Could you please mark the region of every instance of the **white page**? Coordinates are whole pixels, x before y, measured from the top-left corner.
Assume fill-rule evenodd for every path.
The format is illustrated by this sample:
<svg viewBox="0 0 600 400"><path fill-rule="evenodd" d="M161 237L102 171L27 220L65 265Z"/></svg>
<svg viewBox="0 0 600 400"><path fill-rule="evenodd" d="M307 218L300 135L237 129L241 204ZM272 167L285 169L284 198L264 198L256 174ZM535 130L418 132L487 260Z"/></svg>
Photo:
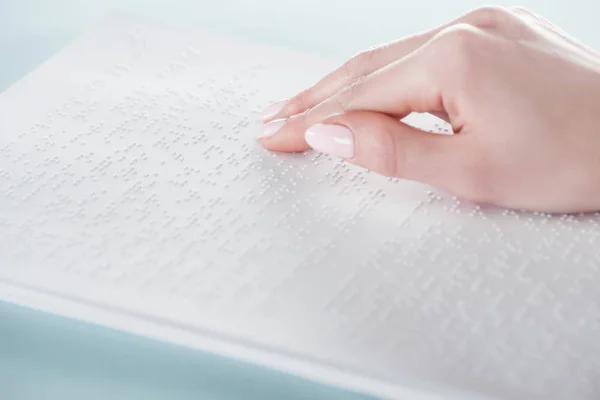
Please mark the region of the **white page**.
<svg viewBox="0 0 600 400"><path fill-rule="evenodd" d="M554 399L592 399L600 396L599 215L551 216L476 208L418 184L384 178L314 152L292 155L266 153L255 141L258 113L266 105L301 90L335 66L337 62L213 36L178 31L122 16L113 16L0 96L0 299L257 363L331 384L386 398L429 399L453 398ZM435 120L416 118L414 124L427 128Z"/></svg>

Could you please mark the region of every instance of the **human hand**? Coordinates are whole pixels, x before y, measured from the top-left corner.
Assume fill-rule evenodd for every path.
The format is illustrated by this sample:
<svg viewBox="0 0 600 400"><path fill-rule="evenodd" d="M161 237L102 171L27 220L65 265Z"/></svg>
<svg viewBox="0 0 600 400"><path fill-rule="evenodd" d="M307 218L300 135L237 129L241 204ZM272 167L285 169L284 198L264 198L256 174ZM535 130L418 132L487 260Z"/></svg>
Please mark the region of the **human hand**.
<svg viewBox="0 0 600 400"><path fill-rule="evenodd" d="M303 151L312 148L342 158L377 173L421 182L470 201L526 210L549 212L583 212L600 210L600 55L576 41L544 19L522 8L485 7L475 10L441 27L360 53L311 87L284 102L273 105L265 111L260 141L268 150L288 152ZM438 135L424 132L400 121L412 112L432 114L449 122L453 126L454 135Z"/></svg>

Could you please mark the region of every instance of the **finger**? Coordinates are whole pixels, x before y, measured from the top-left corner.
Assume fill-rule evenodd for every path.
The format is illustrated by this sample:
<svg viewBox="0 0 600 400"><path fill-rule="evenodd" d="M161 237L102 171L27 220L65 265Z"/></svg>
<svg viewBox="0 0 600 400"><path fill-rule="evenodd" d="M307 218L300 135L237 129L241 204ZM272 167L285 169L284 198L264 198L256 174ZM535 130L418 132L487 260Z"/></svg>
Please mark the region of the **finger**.
<svg viewBox="0 0 600 400"><path fill-rule="evenodd" d="M315 106L334 94L344 87L349 85L358 79L375 71L415 51L441 32L455 25L464 24L469 24L478 28L494 30L501 34L509 34L518 19L504 7L492 7L488 6L475 9L456 19L431 30L408 37L359 53L331 72L314 85L289 99L272 105L263 114L264 122L285 118L301 113Z"/></svg>
<svg viewBox="0 0 600 400"><path fill-rule="evenodd" d="M386 67L366 77L360 82L339 92L305 113L295 116L284 123L280 120L274 121L265 126L269 128L281 124L280 129L273 136L262 139L263 145L268 149L278 151L302 151L309 147L304 140L304 133L307 128L333 115L356 110L367 110L390 115L397 119L402 119L412 111L423 112L440 109L441 105L426 106L426 98L436 101L436 95L426 89L429 83L426 78L424 68L418 68L419 57L415 53Z"/></svg>
<svg viewBox="0 0 600 400"><path fill-rule="evenodd" d="M308 146L304 140L303 136L306 129L330 116L356 110L373 111L390 115L400 120L411 113L430 113L448 117L455 132L460 132L465 124L465 115L457 112L459 104L464 104L466 99L470 98L483 74L485 57L482 57L496 38L486 32L468 25L456 25L444 31L418 50L403 58L367 76L304 113L287 120L272 121L264 126L266 134L260 141L269 150L289 152L305 150Z"/></svg>
<svg viewBox="0 0 600 400"><path fill-rule="evenodd" d="M341 158L379 174L421 182L469 200L480 202L490 201L492 183L487 180L493 177L486 173L491 170L484 165L490 161L481 150L476 149L477 143L473 135L444 136L427 133L382 114L364 111L356 111L332 117L308 129L305 135L307 141L313 149Z"/></svg>

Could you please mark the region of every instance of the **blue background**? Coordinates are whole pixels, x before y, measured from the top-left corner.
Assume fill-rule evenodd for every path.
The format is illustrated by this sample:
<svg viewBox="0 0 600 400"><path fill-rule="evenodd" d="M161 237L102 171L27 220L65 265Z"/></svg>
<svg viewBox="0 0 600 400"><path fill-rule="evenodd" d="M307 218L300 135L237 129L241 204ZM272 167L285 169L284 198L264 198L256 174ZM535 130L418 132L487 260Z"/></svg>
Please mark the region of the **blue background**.
<svg viewBox="0 0 600 400"><path fill-rule="evenodd" d="M5 400L73 400L78 399L101 400L150 400L167 399L171 400L206 399L230 400L237 399L253 400L284 399L294 400L307 399L332 399L357 400L366 398L269 370L192 350L57 317L0 302L0 399Z"/></svg>

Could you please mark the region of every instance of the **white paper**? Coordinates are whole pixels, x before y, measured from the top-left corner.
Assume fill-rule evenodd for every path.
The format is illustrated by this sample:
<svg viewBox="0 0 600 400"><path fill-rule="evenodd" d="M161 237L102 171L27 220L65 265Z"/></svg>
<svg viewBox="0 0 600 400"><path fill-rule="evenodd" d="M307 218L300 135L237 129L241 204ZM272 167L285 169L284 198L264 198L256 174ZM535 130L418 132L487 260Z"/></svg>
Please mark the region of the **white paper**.
<svg viewBox="0 0 600 400"><path fill-rule="evenodd" d="M194 33L178 31L128 17L113 16L0 96L0 299L233 357L380 397L400 399L597 399L600 395L600 215L550 216L479 208L456 201L419 184L387 179L314 152L292 155L267 153L254 140L260 109L313 83L339 63L284 50ZM427 128L434 120L416 118L415 124Z"/></svg>

